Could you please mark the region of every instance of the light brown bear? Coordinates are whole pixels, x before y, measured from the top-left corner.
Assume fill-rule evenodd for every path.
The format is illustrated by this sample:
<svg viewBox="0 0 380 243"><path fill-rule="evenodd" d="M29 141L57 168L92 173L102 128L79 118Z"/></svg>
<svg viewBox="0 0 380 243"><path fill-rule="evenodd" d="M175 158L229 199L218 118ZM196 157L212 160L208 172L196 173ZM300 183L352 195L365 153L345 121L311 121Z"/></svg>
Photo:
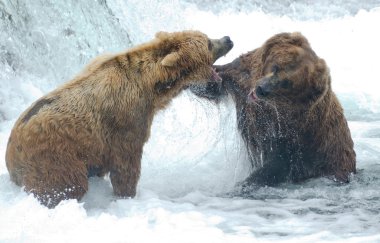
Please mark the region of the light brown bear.
<svg viewBox="0 0 380 243"><path fill-rule="evenodd" d="M14 126L9 139L6 154L6 164L12 181L21 186L25 186L25 190L34 194L41 203L51 208L56 206L63 199L81 199L88 189L88 176L103 176L109 172L114 194L121 197L134 197L140 173L143 146L149 137L153 117L158 110L162 109L184 88L193 82L220 78L211 65L220 57L225 55L234 45L228 36L213 41L203 33L196 31L173 32L175 33L160 32L156 34L156 38L151 41L115 55L100 56L93 61L75 78L39 99L22 114Z"/></svg>
<svg viewBox="0 0 380 243"><path fill-rule="evenodd" d="M244 185L274 185L284 182L299 182L314 177L327 176L341 182L348 182L350 173L356 173L356 157L350 132L341 106L336 96L332 90L330 73L325 61L317 56L310 46L306 38L299 33L280 33L267 40L261 47L242 55L229 64L216 67L223 80L221 85L212 81L206 85L199 85L192 87L192 91L199 95L212 99L221 98L226 92L233 97L236 107L238 128L246 143L248 151L254 170L246 181Z"/></svg>

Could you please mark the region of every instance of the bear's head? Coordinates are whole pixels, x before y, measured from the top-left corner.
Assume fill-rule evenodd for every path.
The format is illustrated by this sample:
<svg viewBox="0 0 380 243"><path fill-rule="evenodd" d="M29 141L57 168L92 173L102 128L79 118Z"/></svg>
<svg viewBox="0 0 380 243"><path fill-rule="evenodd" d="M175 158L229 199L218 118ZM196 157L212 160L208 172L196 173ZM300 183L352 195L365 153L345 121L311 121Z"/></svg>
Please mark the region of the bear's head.
<svg viewBox="0 0 380 243"><path fill-rule="evenodd" d="M249 98L254 101L260 99L278 104L300 105L304 106L313 103L325 94L330 87L330 78L329 71L323 59L320 59L311 48L306 38L298 32L294 33L284 33L278 34L272 37L260 48L261 54L261 64L256 76L253 80L254 87L249 94Z"/></svg>
<svg viewBox="0 0 380 243"><path fill-rule="evenodd" d="M212 66L215 61L222 56L226 55L233 48L233 43L228 36L226 36L220 39L209 39L208 36L201 32L188 30L190 31L175 32L171 33L165 32L159 32L155 35L161 45L160 51L162 55L160 63L163 68L167 69L169 73L174 75L176 80L174 81L180 80L187 81L181 83L187 83L210 80L221 81L221 79Z"/></svg>

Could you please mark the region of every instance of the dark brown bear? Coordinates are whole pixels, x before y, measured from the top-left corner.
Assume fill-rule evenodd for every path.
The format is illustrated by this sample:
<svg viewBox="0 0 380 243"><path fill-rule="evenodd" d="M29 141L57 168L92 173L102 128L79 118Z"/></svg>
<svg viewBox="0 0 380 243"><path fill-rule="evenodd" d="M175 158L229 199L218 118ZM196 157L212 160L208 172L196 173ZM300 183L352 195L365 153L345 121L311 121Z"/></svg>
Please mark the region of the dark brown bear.
<svg viewBox="0 0 380 243"><path fill-rule="evenodd" d="M247 180L245 184L274 185L283 182L299 182L309 178L324 176L330 177L341 182L348 182L350 174L356 172L356 157L350 132L340 104L331 87L331 80L328 67L323 59L319 58L311 48L306 38L299 33L282 33L274 36L265 42L263 46L255 50L242 55L231 63L217 67L223 80L222 86L212 81L205 86L200 85L191 87L192 91L199 95L214 99L218 99L226 92L232 96L236 105L238 128L247 145L248 151L254 170Z"/></svg>
<svg viewBox="0 0 380 243"><path fill-rule="evenodd" d="M123 197L134 197L140 173L143 146L149 137L153 117L158 110L162 109L189 83L201 80L220 79L212 68L213 62L232 48L233 44L228 36L218 40L211 40L203 33L196 31L185 31L172 33L161 32L156 34L156 39L118 54L98 57L91 63L76 77L37 101L20 116L11 133L6 152L6 164L12 180L19 186L25 186L25 190L34 194L41 203L49 207L54 207L62 200L71 198L80 199L88 189L88 176L102 176L109 172L114 194Z"/></svg>

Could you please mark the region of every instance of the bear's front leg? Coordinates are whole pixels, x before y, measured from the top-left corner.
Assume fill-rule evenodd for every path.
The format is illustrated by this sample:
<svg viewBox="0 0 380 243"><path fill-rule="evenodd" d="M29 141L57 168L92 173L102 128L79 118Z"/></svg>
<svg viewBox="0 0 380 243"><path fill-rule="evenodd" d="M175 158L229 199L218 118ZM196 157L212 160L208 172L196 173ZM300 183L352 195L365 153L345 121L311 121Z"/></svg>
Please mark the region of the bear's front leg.
<svg viewBox="0 0 380 243"><path fill-rule="evenodd" d="M115 195L121 197L131 197L133 198L136 194L136 190L138 181L140 176L141 166L141 161L142 149L137 149L134 151L125 151L125 153L120 156L115 156L112 161L110 172L110 177L113 189Z"/></svg>

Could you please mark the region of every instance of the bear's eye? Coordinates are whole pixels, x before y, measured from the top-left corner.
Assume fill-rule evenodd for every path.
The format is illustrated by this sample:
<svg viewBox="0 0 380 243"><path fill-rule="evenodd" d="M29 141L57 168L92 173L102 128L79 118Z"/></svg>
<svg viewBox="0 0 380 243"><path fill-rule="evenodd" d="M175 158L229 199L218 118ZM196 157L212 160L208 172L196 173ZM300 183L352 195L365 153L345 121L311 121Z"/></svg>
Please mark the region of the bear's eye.
<svg viewBox="0 0 380 243"><path fill-rule="evenodd" d="M274 64L271 69L271 71L274 75L278 74L278 73L280 70L280 66L276 64Z"/></svg>
<svg viewBox="0 0 380 243"><path fill-rule="evenodd" d="M280 87L284 89L288 89L292 87L292 81L288 79L285 79L280 82Z"/></svg>
<svg viewBox="0 0 380 243"><path fill-rule="evenodd" d="M208 50L211 51L213 47L213 45L211 41L209 39L208 42Z"/></svg>

